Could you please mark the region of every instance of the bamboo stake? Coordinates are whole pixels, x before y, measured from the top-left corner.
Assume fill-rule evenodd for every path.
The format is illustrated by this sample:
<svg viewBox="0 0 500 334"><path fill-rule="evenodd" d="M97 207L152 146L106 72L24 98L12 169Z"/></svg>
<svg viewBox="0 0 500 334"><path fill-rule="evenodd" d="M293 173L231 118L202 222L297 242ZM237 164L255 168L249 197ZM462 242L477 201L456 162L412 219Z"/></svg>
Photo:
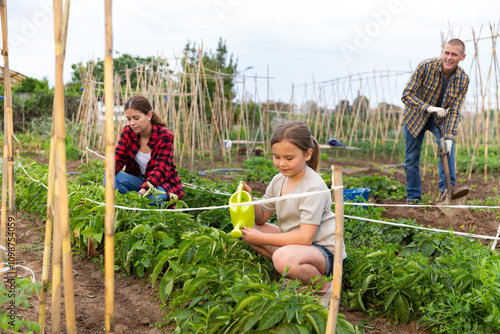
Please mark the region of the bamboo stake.
<svg viewBox="0 0 500 334"><path fill-rule="evenodd" d="M104 71L104 87L105 105L106 127L106 153L105 176L105 198L106 202L105 217L105 316L105 327L106 333L114 333L115 330L114 325L114 218L115 212L114 208L115 198L115 145L114 122L113 80L113 60L112 55L113 43L112 20L112 0L105 0L105 27L106 33L105 48Z"/></svg>
<svg viewBox="0 0 500 334"><path fill-rule="evenodd" d="M196 125L202 122L197 122L198 117L198 97L194 95L192 99L191 112L194 117L192 125L192 130L191 161L191 169L195 168L194 167L194 162L196 135ZM194 67L196 70L196 75L194 83L194 88L191 86L193 92L197 93L199 91L200 77L200 65L202 57L202 53L200 48L199 53L199 59L198 64ZM193 81L191 81L191 85L193 86ZM201 133L201 128L199 128L199 132ZM202 119L200 114L200 120ZM201 145L202 140L200 140ZM200 145L197 146L200 147Z"/></svg>
<svg viewBox="0 0 500 334"><path fill-rule="evenodd" d="M45 333L46 300L46 295L48 290L49 274L50 256L51 244L53 229L53 218L54 208L53 204L54 200L55 162L55 125L53 121L52 124L49 159L48 178L47 203L47 211L45 229L42 276L42 288L40 294L39 319L40 332ZM54 114L54 108L53 110L53 116Z"/></svg>
<svg viewBox="0 0 500 334"><path fill-rule="evenodd" d="M198 125L199 129L198 134L198 149L204 154L206 151L206 141L204 137L205 132L204 124L206 124L206 119L203 106L203 102L201 99L203 95L202 92L201 75L202 57L203 59L201 52L202 48L201 46L199 56L199 60L197 68L196 91L195 89L196 96L193 97L193 99L197 104L195 109L198 114L199 112L199 117L200 121ZM210 142L210 140L207 141Z"/></svg>
<svg viewBox="0 0 500 334"><path fill-rule="evenodd" d="M496 50L496 42L497 38L492 31L492 46L493 59L495 71L495 98L496 104L494 109L495 115L495 119L494 126L496 134L497 157L500 155L500 131L498 131L499 119L499 108L500 110L499 103L500 105L499 96L499 85L498 81L499 75L499 71L498 60ZM497 27L497 33L500 26L500 23Z"/></svg>
<svg viewBox="0 0 500 334"><path fill-rule="evenodd" d="M327 114L324 93L322 88L320 85L318 88L318 109L317 118L316 120L318 131L316 139L317 137L320 143L324 142L323 139L324 126Z"/></svg>
<svg viewBox="0 0 500 334"><path fill-rule="evenodd" d="M342 279L343 244L344 224L343 219L344 215L343 188L334 190L335 214L335 240L333 272L332 291L328 315L327 325L325 334L335 333L340 300L341 285ZM343 185L342 176L342 167L332 165L332 183L334 187L340 187Z"/></svg>
<svg viewBox="0 0 500 334"><path fill-rule="evenodd" d="M7 11L6 2L0 1L3 45L2 53L4 57L4 68L3 72L4 88L4 149L3 180L6 184L2 184L2 215L0 244L7 249L7 254L6 259L10 267L7 273L5 280L11 287L15 282L15 278L17 278L17 272L15 268L17 262L16 257L17 233L15 205L15 197L13 143L13 116L12 105L11 80L9 63ZM4 253L2 250L1 256L2 270L4 261ZM0 277L2 284L4 283L3 274ZM14 304L16 314L19 306ZM4 243L7 234L8 244ZM7 206L7 200L9 205Z"/></svg>
<svg viewBox="0 0 500 334"><path fill-rule="evenodd" d="M51 322L51 334L60 333L61 315L61 301L60 303L61 295L61 254L62 250L61 245L61 233L60 220L56 216L54 220L53 227L53 240L52 263L52 289ZM54 197L57 190L55 184L54 191ZM54 104L57 103L54 100ZM56 106L54 105L54 109ZM54 156L55 159L55 153Z"/></svg>
<svg viewBox="0 0 500 334"><path fill-rule="evenodd" d="M40 332L45 333L46 302L46 295L48 290L51 240L53 231L54 197L55 173L55 149L56 145L55 130L55 123L52 121L49 159L48 178L47 203L47 212L45 228L44 249L43 256L42 279L42 288L40 294L39 319ZM66 45L68 24L70 0L66 0L65 5L63 19L63 29L64 33L63 38L63 60L64 62ZM55 108L53 108L52 115L54 121L55 113Z"/></svg>
<svg viewBox="0 0 500 334"><path fill-rule="evenodd" d="M471 67L475 62L476 76L476 87L477 85L477 81L479 77L479 84L478 88L481 93L482 91L482 80L480 76L480 67L478 53L478 44L479 35L477 40L475 34L475 30L472 28L472 32L474 40L475 52ZM480 136L478 135L480 130L480 125L478 113L478 104L476 103L476 130L476 134L474 144L473 152L470 165L468 179L471 179L472 177L473 166L475 158L475 155L478 149Z"/></svg>
<svg viewBox="0 0 500 334"><path fill-rule="evenodd" d="M222 127L222 123L220 123L216 116L219 115L220 118L220 112L218 113L215 112L216 104L214 100L213 104L211 98L208 92L208 87L205 73L205 69L202 62L201 70L202 72L203 82L205 87L207 91L207 95L209 104L209 108L211 112L212 120L212 133L211 138L215 137L214 136L214 131L217 136L221 149L223 156L225 156L225 152L223 139L222 134L223 130Z"/></svg>
<svg viewBox="0 0 500 334"><path fill-rule="evenodd" d="M6 115L7 119L5 120L7 131L4 135L4 139L7 143L8 159L8 167L7 171L8 177L9 210L11 215L15 215L15 193L14 166L13 137L13 118L12 99L11 86L9 62L8 39L7 11L5 2L2 7L2 33L4 42L3 46L4 64L4 80L6 76L8 79L4 81L4 85L5 97L4 95Z"/></svg>
<svg viewBox="0 0 500 334"><path fill-rule="evenodd" d="M69 232L68 198L66 172L65 139L65 119L63 71L64 62L63 41L63 23L62 0L54 0L54 19L56 66L56 81L54 97L55 119L54 118L57 142L56 153L56 174L55 178L56 182L55 195L55 230L60 228L62 252L64 267L63 275L64 277L66 328L68 333L76 333L76 327L74 297L72 264L71 243ZM58 301L53 300L53 305Z"/></svg>
<svg viewBox="0 0 500 334"><path fill-rule="evenodd" d="M265 130L263 133L265 137L265 143L264 147L266 148L270 147L270 124L269 103L269 97L270 93L269 80L269 65L267 65L267 96L266 100L267 102L264 117L265 115Z"/></svg>
<svg viewBox="0 0 500 334"><path fill-rule="evenodd" d="M0 246L6 247L5 240L8 228L8 239L9 245L7 255L8 263L12 269L8 271L6 280L13 279L17 276L17 272L13 269L16 264L16 224L14 175L13 140L13 117L12 104L11 83L9 61L8 38L7 9L5 0L0 0L0 11L2 30L3 45L2 52L4 59L3 79L4 81L4 140L3 161L1 219L0 230ZM0 269L4 268L4 251L0 251L1 260L0 263ZM4 281L3 274L0 274L1 285Z"/></svg>
<svg viewBox="0 0 500 334"><path fill-rule="evenodd" d="M356 107L357 107L355 112L356 112L354 119L352 128L351 132L348 146L352 146L353 139L355 134L354 133L357 129L359 117L361 109L361 103L358 103ZM360 95L358 90L358 101L360 101ZM353 111L354 113L354 110Z"/></svg>

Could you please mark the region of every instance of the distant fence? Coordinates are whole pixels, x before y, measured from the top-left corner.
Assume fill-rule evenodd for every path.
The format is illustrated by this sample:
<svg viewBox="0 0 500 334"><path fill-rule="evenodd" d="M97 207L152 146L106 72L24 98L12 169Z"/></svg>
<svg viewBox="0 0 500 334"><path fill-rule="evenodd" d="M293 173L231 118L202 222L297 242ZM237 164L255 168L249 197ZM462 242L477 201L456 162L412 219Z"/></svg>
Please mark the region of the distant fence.
<svg viewBox="0 0 500 334"><path fill-rule="evenodd" d="M256 144L267 150L274 123L278 120L301 119L309 125L314 136L324 145L332 137L352 147L360 140L369 140L375 149L378 144L389 141L395 146L403 140L401 91L411 75L411 71L374 71L349 75L327 81L293 85L289 103L275 102L256 103L259 96L257 81L266 80L266 87L269 92L269 78L225 74L206 69L202 60L195 64L186 61L187 57L168 58L170 70L163 67L168 59L158 59L153 63L138 66L125 72L127 85L121 87L119 77L115 81L115 104L119 106L133 95L142 94L152 102L154 110L163 118L176 137L175 147L176 157L180 164L193 160L198 152L205 152L213 159L214 149L220 149L221 154L231 159L224 144L227 139L242 140L249 143L248 155ZM493 148L498 157L500 147L498 86L500 78L496 48L498 25L490 24L487 36L472 30L470 39L462 38L466 44L468 57L472 57L472 67L466 70L471 80L465 104L462 111L462 120L456 144L465 148L472 157L470 172L475 158L481 152L486 159ZM99 104L103 99L103 84L93 79L93 68L89 68L80 73L85 86L76 120L83 125L78 142L82 145L101 150L104 146L103 127L99 125ZM432 136L427 136L425 149L437 151ZM236 84L233 92L228 92L224 82L232 79ZM117 137L125 123L117 118L115 127ZM131 88L130 77L133 70L137 76L137 84ZM442 36L442 44L452 36L451 32ZM253 82L255 89L252 95L247 91ZM487 175L487 158L484 173Z"/></svg>

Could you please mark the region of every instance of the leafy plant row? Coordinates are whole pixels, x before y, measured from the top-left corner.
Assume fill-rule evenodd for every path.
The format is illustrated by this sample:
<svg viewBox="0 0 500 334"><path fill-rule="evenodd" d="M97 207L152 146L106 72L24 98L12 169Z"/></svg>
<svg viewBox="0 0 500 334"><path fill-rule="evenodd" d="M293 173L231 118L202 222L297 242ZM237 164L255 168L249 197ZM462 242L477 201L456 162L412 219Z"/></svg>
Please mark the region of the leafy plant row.
<svg viewBox="0 0 500 334"><path fill-rule="evenodd" d="M350 304L350 309L376 313L391 316L398 321L406 323L410 320L417 320L417 326L428 327L433 333L489 333L500 332L500 257L479 242L468 238L458 237L451 234L438 234L426 231L374 224L361 224L356 220L346 219L345 226L351 261L348 269L344 270L347 288L346 296ZM366 208L347 209L356 215L379 219L382 209ZM402 221L398 222L415 225L414 221Z"/></svg>
<svg viewBox="0 0 500 334"><path fill-rule="evenodd" d="M17 278L15 283L16 289L16 295L13 297L11 292L7 290L5 284L0 284L0 308L3 312L0 312L0 333L18 333L22 332L27 334L38 333L41 331L38 323L22 318L18 316L14 319L9 316L12 305L10 301L14 301L15 307L18 307L16 314L18 315L22 312L23 308L29 308L30 306L29 299L32 298L41 291L41 283L37 282L33 283L30 278Z"/></svg>

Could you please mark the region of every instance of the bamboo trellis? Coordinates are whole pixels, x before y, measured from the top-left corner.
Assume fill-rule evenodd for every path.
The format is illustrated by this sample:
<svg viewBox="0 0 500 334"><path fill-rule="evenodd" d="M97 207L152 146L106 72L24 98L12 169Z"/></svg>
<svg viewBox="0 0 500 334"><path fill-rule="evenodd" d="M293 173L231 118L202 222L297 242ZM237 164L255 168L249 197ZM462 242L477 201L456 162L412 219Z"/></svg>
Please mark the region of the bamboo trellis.
<svg viewBox="0 0 500 334"><path fill-rule="evenodd" d="M392 158L402 159L402 152L398 151L398 143L404 141L402 127L403 105L401 101L402 90L413 71L373 71L351 74L331 80L319 82L314 79L311 83L292 84L290 103L272 102L269 76L255 78L253 97L247 90L251 83L245 76L235 74L231 75L210 70L204 66L201 55L197 64L189 63L187 53L173 58L158 58L150 63L136 66L122 74L126 79L125 87L121 87L119 77L115 78L114 101L123 101L135 94L145 95L152 103L155 110L165 119L176 138L175 145L176 163L181 166L186 163L191 165L197 153L207 154L213 162L215 149L221 148L219 154L231 161L230 151L225 148L225 141L230 138L245 141L248 147L247 154L259 143L266 149L276 120L301 119L309 125L314 136L324 145L332 137L350 146L355 146L361 141L371 141L373 150L373 159L377 158L377 147L388 142L392 147ZM496 50L499 26L495 24L489 24L489 36L481 37L482 28L478 33L472 28L472 39L464 41L471 61L469 90L462 111L462 120L456 142L456 147L464 147L471 158L469 177L480 154L486 160L492 154L500 155L499 107L498 88L500 72ZM102 100L102 83L93 80L93 67L82 70L84 91L77 119L83 125L78 143L99 150L103 150L104 127L99 122L98 101ZM236 80L236 95L230 99L223 82L229 79ZM258 87L262 87L262 80L266 83L266 102L260 104ZM117 112L115 126L115 139L124 125ZM425 145L426 150L437 154L433 140L428 140ZM478 50L491 47L491 56L487 60ZM129 81L133 72L137 75L137 85L133 88ZM454 34L451 30L447 35L441 34L441 45ZM211 97L207 88L209 82L216 88ZM487 162L483 175L487 177Z"/></svg>

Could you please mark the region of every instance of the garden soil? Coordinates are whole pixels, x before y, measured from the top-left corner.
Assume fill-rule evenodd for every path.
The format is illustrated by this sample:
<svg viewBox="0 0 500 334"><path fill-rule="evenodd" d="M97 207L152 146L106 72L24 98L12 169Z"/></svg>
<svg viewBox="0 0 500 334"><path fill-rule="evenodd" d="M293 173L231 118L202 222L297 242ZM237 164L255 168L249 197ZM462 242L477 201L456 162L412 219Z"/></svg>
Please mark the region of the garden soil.
<svg viewBox="0 0 500 334"><path fill-rule="evenodd" d="M115 276L115 333L171 333L174 326L158 328L157 323L164 319L165 311L158 299L158 291L145 279L141 279L136 276L131 277L118 270ZM102 266L88 258L86 254L74 253L73 264L73 272L77 328L80 333L104 333L104 274ZM450 227L455 231L471 232L495 237L498 226L497 214L492 211L471 211L471 216L467 218L448 218L436 208L412 208L388 207L382 217L394 219L401 218L415 219L417 223L435 228L446 229ZM34 216L18 213L18 236L17 257L19 263L32 269L35 273L37 281L41 281L44 229L44 223ZM341 306L341 311L351 323L356 324L363 328L364 333L399 333L404 334L429 333L424 329L418 329L414 321L407 325L394 323L394 319L382 318L374 318L359 312L352 312ZM331 159L322 163L322 168L329 168L333 164L342 166L344 175L386 175L405 184L404 172L402 168L379 168L386 166L401 165L398 161L385 160L377 162L358 161L337 161ZM486 181L479 177L474 177L471 181L462 176L458 178L460 185L467 185L471 187L469 198L481 199L497 196L497 190L500 186L498 179L491 178ZM201 161L189 166L181 166L194 171L202 171L218 168L238 168L247 156L238 156L229 163L224 163L223 159L210 164ZM431 167L424 178L423 193L437 198L438 192L436 184L437 176L435 168ZM18 313L33 321L38 320L39 299L34 297L30 300L31 308L27 309L21 308ZM237 182L239 177L235 174L215 174L207 173L206 176L214 180L221 179ZM263 194L267 184L249 183L253 190ZM50 312L51 298L48 294L48 303L46 332L49 332L51 324ZM68 172L76 172L81 161L68 161ZM374 201L380 204L389 203L403 204L403 201ZM65 331L64 314L61 328ZM38 158L39 162L47 163L46 159ZM61 308L64 313L63 304Z"/></svg>
<svg viewBox="0 0 500 334"><path fill-rule="evenodd" d="M155 328L156 323L162 320L163 309L158 301L158 294L157 289L152 287L150 282L135 276L128 276L119 271L115 274L115 333L132 333L156 334L173 331L170 329L161 329ZM101 265L92 261L83 253L75 252L73 259L73 276L75 311L78 333L104 333L105 298L104 271ZM37 281L41 281L43 258L44 236L44 224L36 217L18 213L17 228L18 237L17 254L18 263L23 265L33 270ZM20 308L18 314L38 323L39 299L35 297L30 300L31 309ZM51 296L49 291L47 298L47 318L46 333L50 333L51 325ZM62 333L66 332L64 305L61 301L62 319L61 329ZM30 276L29 272L20 269L19 273L23 276ZM49 281L52 281L51 268ZM61 294L64 295L64 287Z"/></svg>

